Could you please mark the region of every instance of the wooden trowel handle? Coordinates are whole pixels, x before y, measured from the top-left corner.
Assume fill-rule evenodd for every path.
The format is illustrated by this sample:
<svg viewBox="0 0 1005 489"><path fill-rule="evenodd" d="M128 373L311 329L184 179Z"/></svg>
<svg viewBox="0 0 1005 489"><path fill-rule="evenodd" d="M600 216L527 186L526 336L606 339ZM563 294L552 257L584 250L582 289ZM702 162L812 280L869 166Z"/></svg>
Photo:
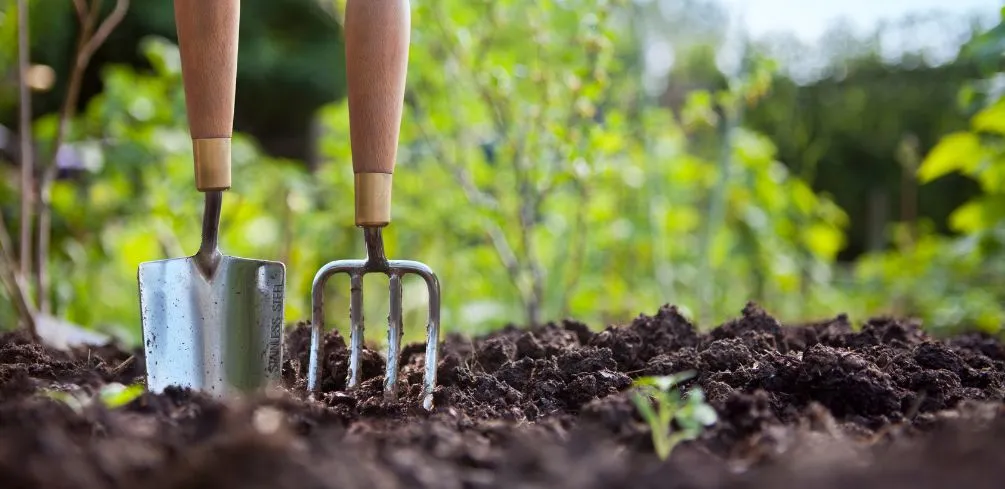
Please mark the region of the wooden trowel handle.
<svg viewBox="0 0 1005 489"><path fill-rule="evenodd" d="M390 222L391 182L396 159L403 105L410 38L410 6L408 0L347 0L344 32L345 40L348 106L353 169L355 176L355 213L357 226L384 226Z"/></svg>
<svg viewBox="0 0 1005 489"><path fill-rule="evenodd" d="M233 130L240 7L240 0L174 0L174 7L188 119L193 142L196 188L203 192L229 189L231 185L231 139Z"/></svg>

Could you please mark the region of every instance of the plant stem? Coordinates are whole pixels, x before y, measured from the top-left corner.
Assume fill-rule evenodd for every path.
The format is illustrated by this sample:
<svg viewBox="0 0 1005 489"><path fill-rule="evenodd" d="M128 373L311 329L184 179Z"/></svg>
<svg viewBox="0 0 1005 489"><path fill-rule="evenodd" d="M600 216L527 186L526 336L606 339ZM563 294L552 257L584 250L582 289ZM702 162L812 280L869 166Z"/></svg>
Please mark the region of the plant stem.
<svg viewBox="0 0 1005 489"><path fill-rule="evenodd" d="M17 0L18 18L18 61L19 83L19 157L20 163L21 193L20 264L14 257L12 240L1 212L0 214L0 260L3 266L3 281L9 296L17 309L23 326L33 340L39 340L36 324L36 316L31 304L29 289L23 281L31 269L32 243L32 218L34 210L34 176L31 105L31 100L27 77L30 64L29 58L30 54L29 15L27 0Z"/></svg>
<svg viewBox="0 0 1005 489"><path fill-rule="evenodd" d="M458 183L468 202L488 211L499 212L502 206L492 195L484 192L478 186L471 175L462 164L447 156L442 146L433 141L426 126L426 121L421 117L424 113L415 98L406 98L413 110L409 111L413 116L419 135L427 148L434 154L437 160L447 167ZM485 232L508 276L519 296L525 311L532 309L533 291L527 291L521 280L525 266L517 256L503 229L490 218L483 217Z"/></svg>
<svg viewBox="0 0 1005 489"><path fill-rule="evenodd" d="M534 210L538 196L533 192L526 170L521 168L522 162L514 162L518 177L518 192L521 197L518 214L519 227L522 247L525 255L526 265L530 273L531 284L526 303L527 320L530 326L538 325L541 317L541 303L543 296L543 272L537 257L534 236L537 221Z"/></svg>
<svg viewBox="0 0 1005 489"><path fill-rule="evenodd" d="M19 102L20 108L19 131L20 141L19 146L21 197L20 256L20 274L27 277L31 270L33 217L34 211L34 167L32 133L31 129L32 119L31 97L27 79L30 62L29 10L27 0L17 0L18 18L18 61L19 83Z"/></svg>
<svg viewBox="0 0 1005 489"><path fill-rule="evenodd" d="M715 237L724 220L724 209L726 202L726 191L730 178L730 162L732 150L731 137L734 120L728 110L724 110L720 125L722 134L722 147L719 160L719 177L709 197L708 217L702 240L701 251L701 266L700 303L701 311L699 324L706 322L711 320L713 298L715 291L715 277L712 259Z"/></svg>
<svg viewBox="0 0 1005 489"><path fill-rule="evenodd" d="M589 192L585 184L580 182L577 186L580 201L577 207L574 229L572 234L571 255L569 262L570 273L565 282L560 295L559 310L562 316L568 316L572 314L570 303L571 297L580 283L586 255L587 236L586 213Z"/></svg>
<svg viewBox="0 0 1005 489"><path fill-rule="evenodd" d="M36 323L36 313L33 309L29 299L28 289L24 281L24 276L19 273L12 251L12 240L5 223L2 213L0 213L0 263L3 269L3 282L8 291L9 297L18 311L21 320L25 328L33 340L39 341Z"/></svg>

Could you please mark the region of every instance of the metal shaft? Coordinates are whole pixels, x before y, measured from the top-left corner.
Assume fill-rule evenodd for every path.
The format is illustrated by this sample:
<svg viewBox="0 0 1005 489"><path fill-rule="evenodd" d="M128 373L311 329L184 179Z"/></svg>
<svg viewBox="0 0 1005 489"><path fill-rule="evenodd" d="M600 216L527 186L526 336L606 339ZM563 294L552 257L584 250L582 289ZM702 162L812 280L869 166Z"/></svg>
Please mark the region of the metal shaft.
<svg viewBox="0 0 1005 489"><path fill-rule="evenodd" d="M205 202L202 227L202 239L200 247L195 256L197 262L203 273L207 276L212 276L221 258L221 253L218 248L220 219L222 208L223 191L210 191L205 193Z"/></svg>
<svg viewBox="0 0 1005 489"><path fill-rule="evenodd" d="M367 257L364 273L371 272L388 272L388 261L385 254L381 227L364 227L364 238L366 247Z"/></svg>

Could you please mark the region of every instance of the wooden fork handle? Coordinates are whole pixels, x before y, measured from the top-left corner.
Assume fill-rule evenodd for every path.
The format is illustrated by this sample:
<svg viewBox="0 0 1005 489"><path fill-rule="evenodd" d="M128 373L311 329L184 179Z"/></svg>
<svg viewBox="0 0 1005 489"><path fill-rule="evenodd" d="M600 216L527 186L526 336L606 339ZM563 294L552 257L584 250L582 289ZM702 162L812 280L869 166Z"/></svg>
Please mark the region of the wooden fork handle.
<svg viewBox="0 0 1005 489"><path fill-rule="evenodd" d="M410 6L408 0L347 0L344 33L345 39L348 106L353 169L355 176L355 213L357 226L384 226L390 222L392 175L394 170L401 125L410 39Z"/></svg>

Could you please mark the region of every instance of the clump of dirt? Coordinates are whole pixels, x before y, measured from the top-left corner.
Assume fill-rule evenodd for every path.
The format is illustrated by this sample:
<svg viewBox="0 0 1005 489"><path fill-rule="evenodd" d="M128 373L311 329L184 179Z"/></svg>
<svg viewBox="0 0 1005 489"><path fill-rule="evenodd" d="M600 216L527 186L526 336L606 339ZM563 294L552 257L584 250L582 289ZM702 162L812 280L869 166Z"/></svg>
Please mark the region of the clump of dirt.
<svg viewBox="0 0 1005 489"><path fill-rule="evenodd" d="M786 327L751 303L738 318L708 332L699 332L675 307L665 306L626 325L595 330L571 320L526 329L513 326L479 338L443 337L434 412L419 409L424 344L407 345L402 349L401 400L389 403L382 396L384 360L377 350L364 350L361 387L345 392L349 361L345 339L335 331L324 338L320 392L314 400L304 395L310 328L303 323L291 327L286 338L282 388L249 398L220 401L180 389L145 395L114 410L97 403L74 407L43 393L74 387L92 391L108 383L143 381L143 361L139 354L110 347L64 353L43 348L15 332L0 336L0 477L5 487L156 488L205 487L364 487L371 489L406 487L466 488L471 487L724 487L749 488L791 486L938 487L949 482L983 488L1005 473L1005 455L995 448L1005 431L1005 348L994 336L970 334L943 341L929 336L914 322L889 318L871 319L856 330L845 315L808 325ZM720 421L696 440L680 445L666 463L655 458L649 432L628 396L633 379L687 370L697 373L683 388L701 387Z"/></svg>
<svg viewBox="0 0 1005 489"><path fill-rule="evenodd" d="M145 373L141 352L126 352L113 345L99 348L79 349L70 352L56 351L34 342L25 331L0 333L0 399L7 400L32 393L40 386L52 383L63 383L81 387L92 388L113 382L129 382Z"/></svg>

